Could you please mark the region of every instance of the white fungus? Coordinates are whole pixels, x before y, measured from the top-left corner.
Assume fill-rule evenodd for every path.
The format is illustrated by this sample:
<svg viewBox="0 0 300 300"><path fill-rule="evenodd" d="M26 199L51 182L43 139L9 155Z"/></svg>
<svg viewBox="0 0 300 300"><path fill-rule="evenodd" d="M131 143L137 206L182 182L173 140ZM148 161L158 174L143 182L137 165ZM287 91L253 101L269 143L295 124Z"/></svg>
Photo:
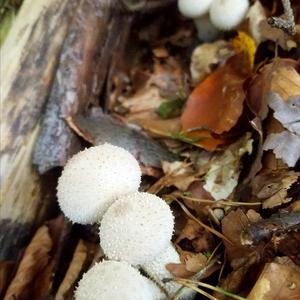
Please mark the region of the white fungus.
<svg viewBox="0 0 300 300"><path fill-rule="evenodd" d="M170 263L174 263L178 264L180 263L180 259L179 255L172 244L170 243L167 248L160 253L155 259L148 262L142 265L142 267L149 276L152 279L160 285L163 286L168 293L171 298L178 290L182 286L174 282L163 283L163 279L169 278L173 278L173 275L166 269L166 265Z"/></svg>
<svg viewBox="0 0 300 300"><path fill-rule="evenodd" d="M178 8L181 14L186 17L189 18L195 19L207 13L213 0L178 0Z"/></svg>
<svg viewBox="0 0 300 300"><path fill-rule="evenodd" d="M152 194L135 192L119 198L107 211L103 217L100 228L100 241L102 249L109 259L120 260L126 261L134 265L143 264L153 259L168 246L173 232L174 222L174 218L169 206L160 198Z"/></svg>
<svg viewBox="0 0 300 300"><path fill-rule="evenodd" d="M175 295L180 297L178 299L185 300L192 299L195 294L194 290L188 289L190 288L185 288L181 289L182 285L179 284L174 281L171 281L164 284L163 279L169 279L175 277L166 269L166 265L170 263L174 263L179 264L181 263L179 255L172 244L173 243L169 243L168 247L163 251L153 260L146 263L142 265L143 270L147 273L148 276L160 286L162 286L164 290L168 293L168 298L173 298Z"/></svg>
<svg viewBox="0 0 300 300"><path fill-rule="evenodd" d="M214 0L210 7L210 18L213 25L222 30L229 30L233 29L243 21L246 15L247 11L249 7L249 0Z"/></svg>
<svg viewBox="0 0 300 300"><path fill-rule="evenodd" d="M57 191L58 202L60 207L63 212L71 221L83 224L94 223L100 220L107 208L115 201L118 196L137 191L139 187L141 179L141 172L138 162L129 152L122 148L115 146L106 143L102 145L89 148L74 155L67 163L58 182Z"/></svg>
<svg viewBox="0 0 300 300"><path fill-rule="evenodd" d="M138 270L135 269L125 262L105 261L95 265L86 273L82 277L75 292L75 300L112 300L116 299L129 300L158 300L162 299L161 293L158 287L148 279L140 274Z"/></svg>

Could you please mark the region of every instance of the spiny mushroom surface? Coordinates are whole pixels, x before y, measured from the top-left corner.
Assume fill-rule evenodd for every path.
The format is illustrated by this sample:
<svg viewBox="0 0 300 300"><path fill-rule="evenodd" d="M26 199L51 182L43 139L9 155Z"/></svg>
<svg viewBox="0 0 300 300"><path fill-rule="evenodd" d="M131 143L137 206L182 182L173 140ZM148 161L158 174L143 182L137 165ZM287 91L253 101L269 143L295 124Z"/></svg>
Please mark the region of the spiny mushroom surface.
<svg viewBox="0 0 300 300"><path fill-rule="evenodd" d="M213 25L222 30L230 30L234 28L241 23L244 19L246 15L247 11L249 7L249 0L213 0L213 1L210 7L210 18Z"/></svg>
<svg viewBox="0 0 300 300"><path fill-rule="evenodd" d="M120 260L126 261L134 265L143 264L153 259L167 247L172 236L174 224L174 218L169 206L160 198L152 194L135 192L119 198L107 211L103 217L100 228L100 242L104 252L109 259Z"/></svg>
<svg viewBox="0 0 300 300"><path fill-rule="evenodd" d="M115 200L118 196L137 191L139 187L141 179L141 172L138 162L129 152L122 148L115 146L106 143L102 145L89 148L82 151L73 156L67 163L58 182L57 191L58 202L60 207L63 212L71 221L83 224L95 223L101 219L104 213Z"/></svg>
<svg viewBox="0 0 300 300"><path fill-rule="evenodd" d="M75 300L113 300L117 299L128 300L160 300L164 298L158 287L148 279L140 274L138 270L135 269L125 262L105 261L95 265L86 273L82 277L75 292Z"/></svg>

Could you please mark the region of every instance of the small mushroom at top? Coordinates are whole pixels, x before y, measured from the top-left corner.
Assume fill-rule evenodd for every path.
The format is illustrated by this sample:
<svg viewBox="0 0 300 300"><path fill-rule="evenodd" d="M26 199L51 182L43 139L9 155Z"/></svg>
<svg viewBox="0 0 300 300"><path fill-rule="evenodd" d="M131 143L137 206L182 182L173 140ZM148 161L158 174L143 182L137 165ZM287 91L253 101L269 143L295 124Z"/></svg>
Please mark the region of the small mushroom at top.
<svg viewBox="0 0 300 300"><path fill-rule="evenodd" d="M141 171L138 162L129 152L122 148L107 143L102 145L91 147L80 152L73 156L67 163L58 182L57 191L58 202L61 209L66 216L73 222L84 224L91 224L100 221L103 215L110 205L120 196L129 193L137 191L139 187L141 179Z"/></svg>
<svg viewBox="0 0 300 300"><path fill-rule="evenodd" d="M96 264L86 273L82 277L75 292L75 300L113 300L117 299L128 300L161 300L165 298L159 288L151 281L139 273L139 271L130 266L127 262L105 261Z"/></svg>
<svg viewBox="0 0 300 300"><path fill-rule="evenodd" d="M210 19L214 26L220 29L225 31L234 29L237 26L243 21L245 17L249 7L249 0L213 0L213 1L210 7Z"/></svg>
<svg viewBox="0 0 300 300"><path fill-rule="evenodd" d="M213 0L178 0L178 8L181 14L186 17L189 18L195 19L206 14L209 10L211 4Z"/></svg>
<svg viewBox="0 0 300 300"><path fill-rule="evenodd" d="M121 197L112 204L103 217L100 227L100 244L105 254L110 259L125 261L134 265L142 264L152 260L168 246L172 236L174 224L174 218L171 210L168 204L160 198L152 194L135 192Z"/></svg>

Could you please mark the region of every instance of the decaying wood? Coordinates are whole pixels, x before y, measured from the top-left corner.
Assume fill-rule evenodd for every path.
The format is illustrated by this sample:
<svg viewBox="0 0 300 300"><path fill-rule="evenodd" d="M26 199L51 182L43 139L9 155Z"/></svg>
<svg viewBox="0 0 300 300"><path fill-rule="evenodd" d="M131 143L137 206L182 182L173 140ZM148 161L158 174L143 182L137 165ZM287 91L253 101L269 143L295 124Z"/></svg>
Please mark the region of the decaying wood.
<svg viewBox="0 0 300 300"><path fill-rule="evenodd" d="M172 161L176 159L176 156L174 155L165 148L155 141L141 132L124 124L110 116L102 113L100 109L94 109L90 116L84 117L80 115L75 116L71 119L68 120L69 125L81 136L89 142L95 145L102 144L106 142L122 147L134 155L139 161L143 165L147 167L154 167L161 168L161 160Z"/></svg>
<svg viewBox="0 0 300 300"><path fill-rule="evenodd" d="M0 231L0 259L12 258L16 254L11 247L23 244L25 236L33 221L38 222L44 214L45 201L41 201L40 186L40 180L31 163L32 150L40 127L39 120L51 86L60 51L68 29L69 24L77 5L78 1L64 0L26 0L23 5L13 26L1 50L1 127L0 160L1 172L0 176L1 184Z"/></svg>
<svg viewBox="0 0 300 300"><path fill-rule="evenodd" d="M43 173L56 166L63 166L71 155L79 150L80 145L77 137L69 128L64 119L75 114L79 111L83 111L90 103L97 104L100 98L100 94L104 85L112 55L119 47L120 36L129 31L132 23L132 15L120 14L115 7L109 6L105 7L97 0L83 0L80 5L63 47L59 65L51 92L43 121L43 127L39 136L35 150L33 161L38 167L40 173Z"/></svg>

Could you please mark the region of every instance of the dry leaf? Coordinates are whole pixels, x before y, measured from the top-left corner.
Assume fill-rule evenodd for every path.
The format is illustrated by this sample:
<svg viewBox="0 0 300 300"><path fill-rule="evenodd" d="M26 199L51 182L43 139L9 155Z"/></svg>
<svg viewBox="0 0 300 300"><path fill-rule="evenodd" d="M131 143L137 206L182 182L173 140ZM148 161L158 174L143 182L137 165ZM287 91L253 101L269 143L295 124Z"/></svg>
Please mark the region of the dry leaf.
<svg viewBox="0 0 300 300"><path fill-rule="evenodd" d="M223 40L219 40L213 43L205 43L195 48L192 54L191 61L190 70L193 84L195 85L199 83L204 80L206 76L212 72L213 68L225 62L228 58L235 53L230 49L229 44Z"/></svg>
<svg viewBox="0 0 300 300"><path fill-rule="evenodd" d="M254 62L256 50L256 46L254 41L252 37L251 37L243 31L239 31L236 37L233 38L231 42L232 46L236 53L243 53L244 58L243 63L244 64L240 67L251 72L254 66Z"/></svg>
<svg viewBox="0 0 300 300"><path fill-rule="evenodd" d="M196 273L193 272L188 272L190 271L186 270L186 267L184 263L178 264L174 263L170 263L166 265L166 269L175 277L182 278L189 278Z"/></svg>
<svg viewBox="0 0 300 300"><path fill-rule="evenodd" d="M300 136L299 136L288 131L284 131L276 134L270 134L265 141L263 147L264 150L272 150L278 159L282 159L289 167L294 167L299 159L300 157Z"/></svg>
<svg viewBox="0 0 300 300"><path fill-rule="evenodd" d="M210 130L218 134L229 131L236 123L242 112L245 95L242 87L245 77L238 69L238 61L241 62L237 56L234 56L223 66L219 68L210 75L196 87L189 97L184 111L181 117L182 129L186 131L197 128Z"/></svg>
<svg viewBox="0 0 300 300"><path fill-rule="evenodd" d="M4 298L4 294L12 278L13 273L16 263L13 261L1 261L0 264L0 298Z"/></svg>
<svg viewBox="0 0 300 300"><path fill-rule="evenodd" d="M228 147L222 154L216 154L215 157L211 159L210 163L210 167L204 178L205 183L203 187L206 191L210 193L215 200L226 199L234 190L238 183L239 176L240 172L240 160L242 156L246 153L251 154L252 150L252 143L251 134L247 133L241 138L236 142Z"/></svg>
<svg viewBox="0 0 300 300"><path fill-rule="evenodd" d="M200 253L195 253L197 254L191 254L187 256L186 256L185 260L186 268L187 271L197 273L206 266L208 259L204 254Z"/></svg>
<svg viewBox="0 0 300 300"><path fill-rule="evenodd" d="M297 62L293 60L276 58L272 63L263 66L254 76L252 80L249 84L249 87L247 93L247 103L252 112L263 120L266 118L268 111L268 103L272 101L273 93L277 93L285 102L291 97L300 95L300 77L295 68L297 66Z"/></svg>
<svg viewBox="0 0 300 300"><path fill-rule="evenodd" d="M227 256L233 268L235 269L239 267L247 262L249 257L255 251L243 245L242 245L240 237L243 230L249 225L250 221L247 215L240 208L235 211L231 212L222 219L222 233L233 243L231 244L226 241L224 241ZM258 214L253 211L252 210L251 215L253 221L253 214L255 214L257 219L261 218Z"/></svg>
<svg viewBox="0 0 300 300"><path fill-rule="evenodd" d="M212 234L207 231L204 229L196 222L194 220L188 219L186 224L177 238L175 243L181 248L184 250L192 251L197 253L201 252L205 253L206 252L212 252L214 248L215 243Z"/></svg>
<svg viewBox="0 0 300 300"><path fill-rule="evenodd" d="M299 98L300 92L300 76L296 69L294 68L298 66L298 63L296 61L287 59L276 59L271 65L267 65L266 68L271 68L272 76L270 84L270 91L277 94L285 101L294 96L296 96ZM299 105L299 99L297 104Z"/></svg>
<svg viewBox="0 0 300 300"><path fill-rule="evenodd" d="M74 252L73 257L70 263L69 267L61 284L60 285L58 290L55 296L55 300L64 300L66 295L70 290L74 288L75 283L78 279L79 276L82 271L85 262L87 257L87 248L82 240L80 240L77 245Z"/></svg>
<svg viewBox="0 0 300 300"><path fill-rule="evenodd" d="M270 93L268 99L269 99L268 103L270 107L274 112L274 118L275 118L282 123L282 125L290 131L295 133L300 136L300 84L299 86L299 94L296 96L292 96L288 98L284 101L278 94L274 93Z"/></svg>
<svg viewBox="0 0 300 300"><path fill-rule="evenodd" d="M292 198L288 196L288 191L291 186L296 182L300 174L292 171L287 171L279 170L277 171L266 171L261 173L254 178L252 182L252 194L263 201L263 208L270 208L275 207L287 202L291 201Z"/></svg>
<svg viewBox="0 0 300 300"><path fill-rule="evenodd" d="M261 274L253 288L247 298L249 300L278 300L295 299L299 299L300 291L300 273L296 271L292 268L287 266L276 263L267 263L264 268Z"/></svg>
<svg viewBox="0 0 300 300"><path fill-rule="evenodd" d="M32 299L43 299L49 295L53 284L54 279L54 275L57 270L61 269L60 263L65 249L66 243L68 240L71 228L71 223L67 221L63 215L61 215L56 218L46 222L53 244L51 252L51 259L49 263L43 270L39 272L38 277L39 280L35 281L31 288L33 293Z"/></svg>
<svg viewBox="0 0 300 300"><path fill-rule="evenodd" d="M44 225L38 229L27 248L26 249L17 271L9 286L4 298L6 300L19 299L23 299L28 296L27 293L32 291L31 290L30 284L35 280L38 273L45 268L48 263L50 259L50 252L52 248L53 244L52 240L50 236L48 227Z"/></svg>

